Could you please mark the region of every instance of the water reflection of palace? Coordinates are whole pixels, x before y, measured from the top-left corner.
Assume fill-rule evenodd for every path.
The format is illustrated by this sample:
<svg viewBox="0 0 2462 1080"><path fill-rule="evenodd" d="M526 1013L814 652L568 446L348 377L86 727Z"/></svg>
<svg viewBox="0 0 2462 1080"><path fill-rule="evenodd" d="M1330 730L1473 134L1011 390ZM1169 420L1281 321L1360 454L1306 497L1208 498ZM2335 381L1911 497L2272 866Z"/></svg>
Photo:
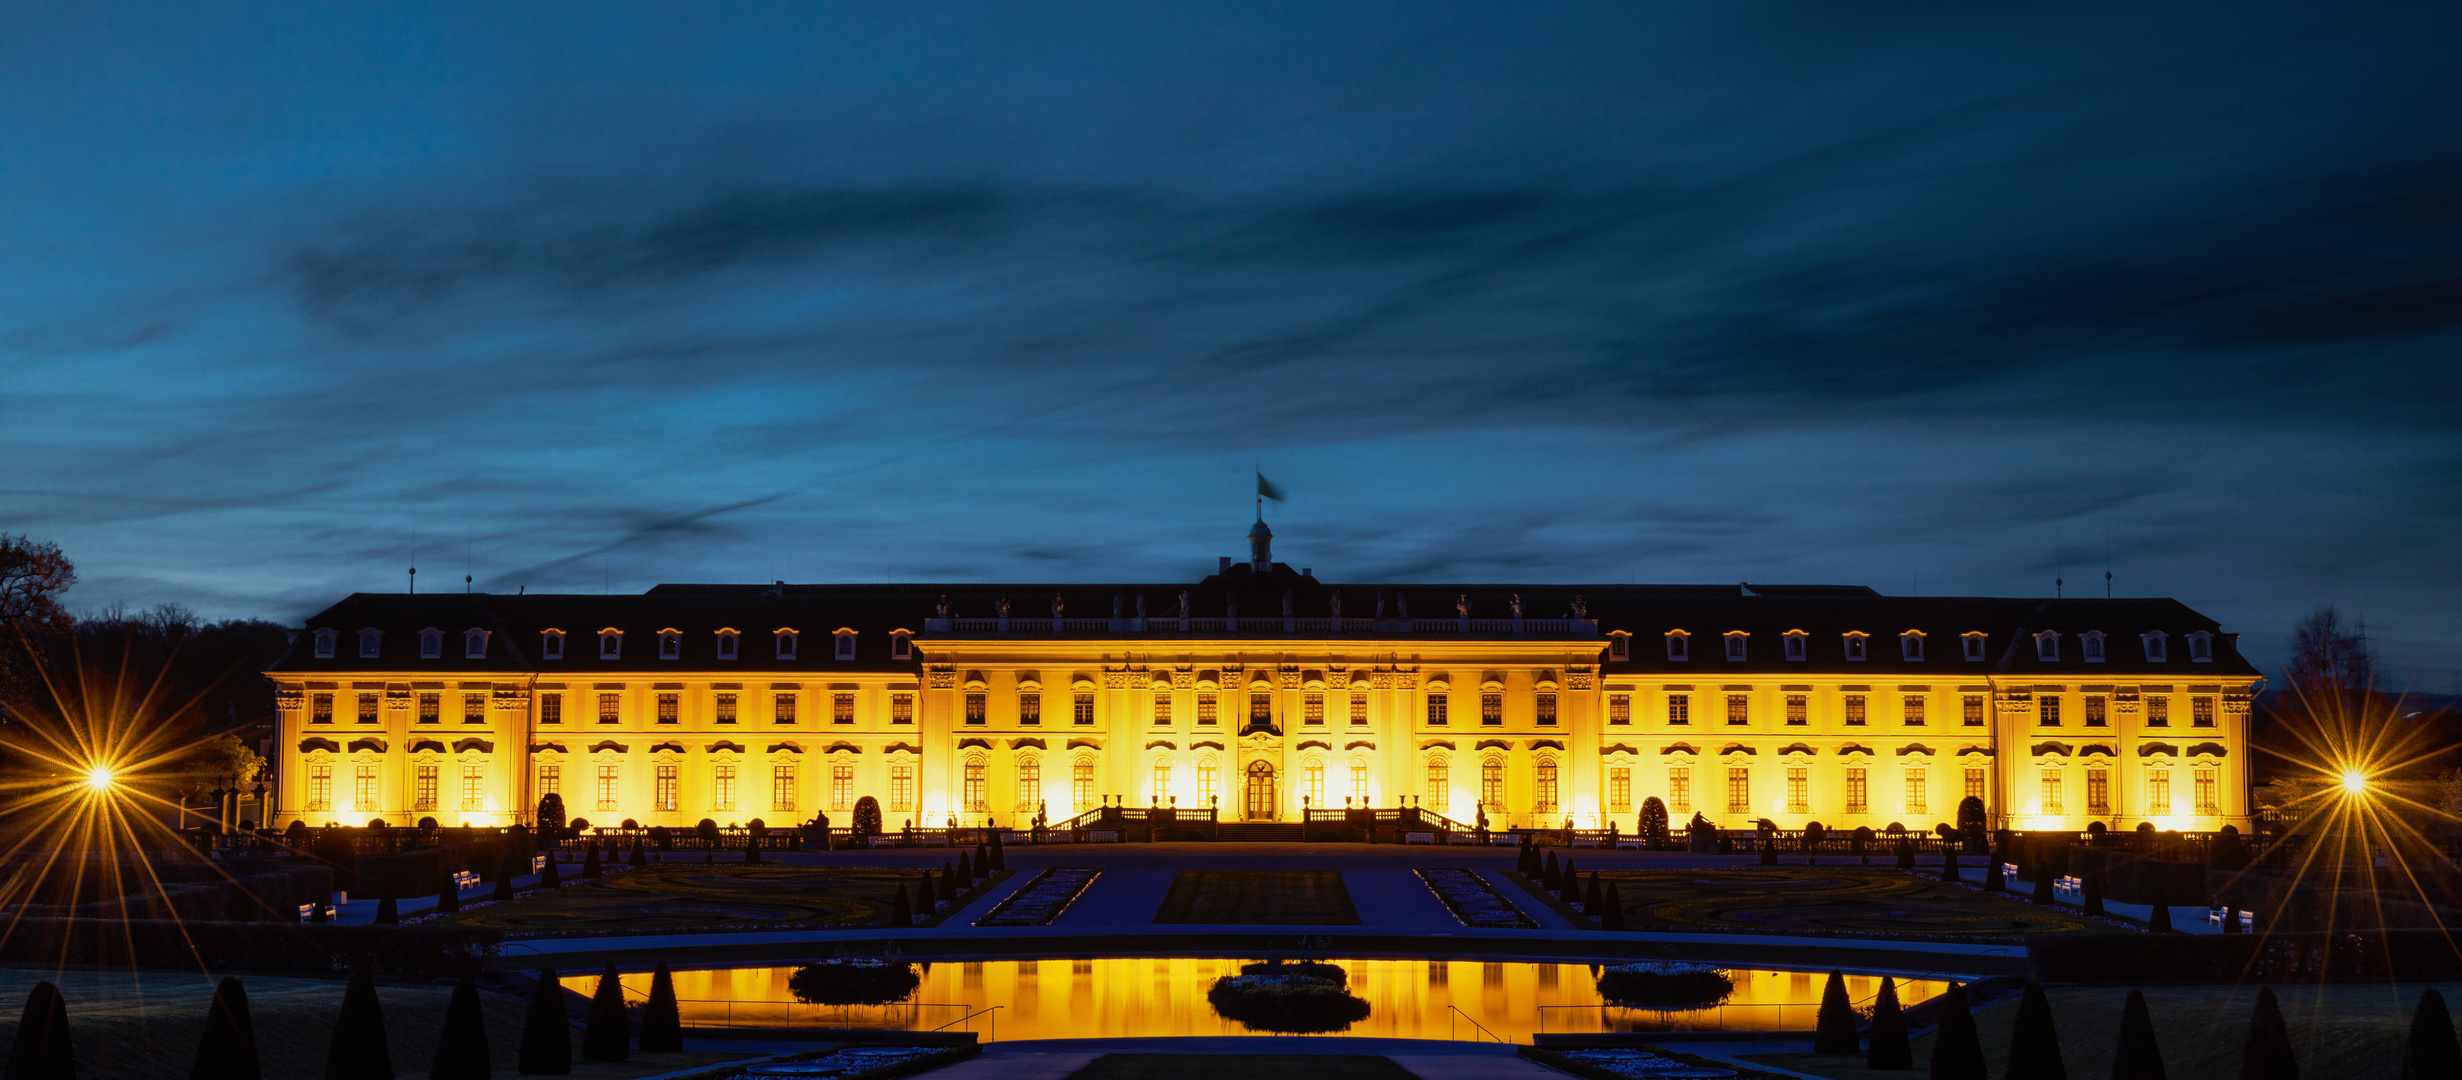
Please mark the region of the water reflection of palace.
<svg viewBox="0 0 2462 1080"><path fill-rule="evenodd" d="M281 799L274 821L510 824L549 791L594 824L784 823L828 812L839 825L867 798L890 829L1062 817L1107 804L1217 811L1223 820L1293 820L1304 808L1413 805L1471 823L1633 829L1645 800L1657 799L1679 825L1696 811L1719 823L1929 828L1975 796L1998 823L2028 828L2246 825L2248 693L2258 674L2214 621L2171 599L1885 597L1865 587L1343 584L1274 561L1262 521L1250 533L1251 555L1191 584L661 585L640 595L355 594L314 616L272 672L282 709Z"/></svg>

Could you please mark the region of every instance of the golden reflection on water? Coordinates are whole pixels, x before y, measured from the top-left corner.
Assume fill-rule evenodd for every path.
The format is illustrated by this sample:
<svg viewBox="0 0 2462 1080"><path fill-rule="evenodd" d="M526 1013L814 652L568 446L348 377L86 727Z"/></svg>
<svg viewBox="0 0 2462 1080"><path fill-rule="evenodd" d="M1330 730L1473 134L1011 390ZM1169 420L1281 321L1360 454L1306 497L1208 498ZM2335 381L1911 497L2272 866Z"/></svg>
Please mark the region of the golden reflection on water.
<svg viewBox="0 0 2462 1080"><path fill-rule="evenodd" d="M787 986L794 966L675 970L673 976L685 1023L691 1026L780 1026L974 1030L989 1040L1256 1034L1216 1014L1205 995L1217 977L1238 974L1244 959L1172 957L918 962L922 988L905 1004L870 1007L813 1006L796 1002ZM1590 964L1430 960L1355 959L1327 961L1346 969L1351 992L1371 1002L1371 1014L1339 1035L1423 1039L1483 1039L1471 1020L1503 1040L1527 1042L1533 1033L1645 1030L1810 1030L1826 980L1826 972L1728 968L1736 989L1722 1006L1676 1012L1603 1007ZM1946 990L1941 980L1900 980L1900 1003L1910 1006ZM1864 1006L1878 993L1879 976L1848 975L1849 996ZM633 971L621 976L628 1000L646 1000L652 975ZM594 992L598 977L579 974L565 984L584 995Z"/></svg>

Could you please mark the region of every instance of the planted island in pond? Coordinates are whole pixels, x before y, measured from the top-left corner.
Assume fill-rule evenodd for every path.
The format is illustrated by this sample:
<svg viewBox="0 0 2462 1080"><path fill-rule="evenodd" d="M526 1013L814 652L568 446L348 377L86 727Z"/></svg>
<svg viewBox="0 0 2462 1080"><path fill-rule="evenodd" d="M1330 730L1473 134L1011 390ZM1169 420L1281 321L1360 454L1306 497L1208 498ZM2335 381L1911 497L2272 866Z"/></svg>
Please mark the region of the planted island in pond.
<svg viewBox="0 0 2462 1080"><path fill-rule="evenodd" d="M1656 1009L1692 1009L1710 1007L1723 1001L1735 990L1732 978L1724 970L1680 962L1646 962L1607 967L1598 977L1597 988L1602 997L1615 1004Z"/></svg>
<svg viewBox="0 0 2462 1080"><path fill-rule="evenodd" d="M1346 991L1347 974L1335 965L1306 962L1285 964L1269 962L1244 965L1241 975L1219 978L1207 995L1218 1014L1254 1030L1286 1034L1339 1032L1370 1015L1370 1003Z"/></svg>
<svg viewBox="0 0 2462 1080"><path fill-rule="evenodd" d="M835 959L800 966L790 977L788 985L795 998L802 1003L829 1005L873 1005L900 1001L913 994L920 985L920 977L910 962L891 959Z"/></svg>

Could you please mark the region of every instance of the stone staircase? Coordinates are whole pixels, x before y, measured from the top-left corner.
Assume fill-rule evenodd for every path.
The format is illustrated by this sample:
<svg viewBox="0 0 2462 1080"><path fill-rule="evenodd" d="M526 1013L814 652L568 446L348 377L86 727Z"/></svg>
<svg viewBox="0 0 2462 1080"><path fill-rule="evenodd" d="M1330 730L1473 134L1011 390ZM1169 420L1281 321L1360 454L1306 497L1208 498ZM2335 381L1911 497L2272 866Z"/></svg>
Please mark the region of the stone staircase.
<svg viewBox="0 0 2462 1080"><path fill-rule="evenodd" d="M1217 837L1218 841L1241 842L1298 842L1304 839L1303 827L1300 823L1270 822L1224 822L1217 825Z"/></svg>

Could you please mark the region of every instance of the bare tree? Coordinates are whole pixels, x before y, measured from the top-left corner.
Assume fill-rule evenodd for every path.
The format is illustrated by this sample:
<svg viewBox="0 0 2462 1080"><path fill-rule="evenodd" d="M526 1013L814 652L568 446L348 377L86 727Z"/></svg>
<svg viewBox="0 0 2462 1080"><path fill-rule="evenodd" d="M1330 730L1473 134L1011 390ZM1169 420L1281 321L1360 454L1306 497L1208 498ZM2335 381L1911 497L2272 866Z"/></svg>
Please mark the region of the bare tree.
<svg viewBox="0 0 2462 1080"><path fill-rule="evenodd" d="M68 618L58 599L76 580L75 568L55 543L32 540L22 535L0 534L0 625L61 624Z"/></svg>
<svg viewBox="0 0 2462 1080"><path fill-rule="evenodd" d="M2318 705L2375 689L2375 673L2363 626L2346 624L2331 605L2316 610L2298 626L2290 640L2284 671L2287 686L2304 699Z"/></svg>

